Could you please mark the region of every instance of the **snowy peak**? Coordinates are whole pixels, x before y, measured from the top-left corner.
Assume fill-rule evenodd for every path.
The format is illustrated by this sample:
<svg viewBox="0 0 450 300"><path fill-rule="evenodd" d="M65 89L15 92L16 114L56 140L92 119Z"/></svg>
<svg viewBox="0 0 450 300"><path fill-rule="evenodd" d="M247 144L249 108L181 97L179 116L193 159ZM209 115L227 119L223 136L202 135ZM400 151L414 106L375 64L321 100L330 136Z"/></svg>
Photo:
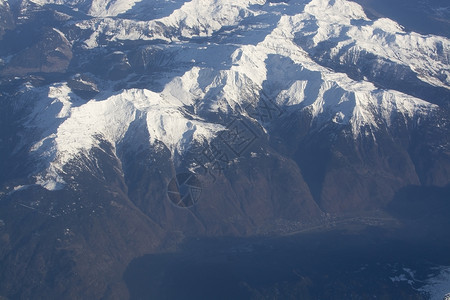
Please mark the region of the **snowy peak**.
<svg viewBox="0 0 450 300"><path fill-rule="evenodd" d="M28 0L35 4L43 6L44 5L51 4L64 5L81 10L94 17L111 17L119 15L131 9L139 0Z"/></svg>
<svg viewBox="0 0 450 300"><path fill-rule="evenodd" d="M352 20L368 20L361 6L354 2L343 0L311 0L305 7L305 12L314 16L320 21L325 21L328 23L333 23L339 26L346 25L350 25ZM340 12L337 14L332 14L332 12Z"/></svg>
<svg viewBox="0 0 450 300"><path fill-rule="evenodd" d="M237 114L240 108L251 106L257 107L262 89L261 85L252 81L246 74L234 71L224 71L217 73L205 83L198 68L194 68L181 77L176 78L160 93L140 89L124 90L103 100L92 100L79 106L73 106L69 88L66 84L50 87L45 111L39 111L39 118L35 119L47 135L33 145L32 152L49 161L50 165L43 173L38 174L38 183L49 189L55 189L65 165L81 155L89 156L89 151L93 148L99 147L101 141L107 141L115 148L118 144L126 143L123 137L143 133L129 132L130 124L138 122L144 125L137 127L148 132L148 144L162 143L174 154L181 155L192 146L194 141L209 142L226 126L209 122L187 113L185 107L191 106L196 107L197 115L205 115L212 112L216 114L228 113ZM355 138L359 136L361 127L368 126L375 132L379 125L380 117L387 126L394 115L402 115L408 120L425 115L433 109L433 105L398 92L377 90L370 84L346 82L340 82L330 78L316 78L312 81L314 72L303 70L295 75L304 80L294 80L277 94L274 101L284 110L296 107L310 112L316 120L315 126L332 122L343 125L350 124ZM275 65L266 64L260 67L266 69L280 67L280 61L272 61ZM64 121L51 124L41 124L42 120L52 120L56 118ZM244 112L247 117L252 118L263 126L268 124ZM243 88L244 84L252 88Z"/></svg>
<svg viewBox="0 0 450 300"><path fill-rule="evenodd" d="M333 2L330 6L328 1L312 1L305 7L305 11L311 17L297 19L296 41L310 53L317 52L322 56L327 56L332 60L343 63L354 64L367 52L381 60L395 63L413 71L421 80L429 84L450 89L449 64L450 41L442 37L421 35L413 32L406 33L400 25L391 20L384 18L373 21L368 20L360 6L353 2L341 0ZM315 19L318 26L311 26L311 18Z"/></svg>
<svg viewBox="0 0 450 300"><path fill-rule="evenodd" d="M187 117L182 112L179 106L173 103L173 95L169 92L157 94L147 90L125 90L120 93L99 101L92 100L83 105L75 107L66 99L70 91L66 84L50 87L48 101L44 111L39 112L40 118L36 121L59 119L63 119L62 123L41 125L45 131L52 130L51 126L57 126L51 134L34 144L31 150L42 158L50 159L50 165L44 173L38 175L38 182L42 182L45 187L52 189L58 186L51 181L58 181L54 175L63 172L63 167L72 160L84 155L88 158L90 149L100 147L101 142L108 141L114 148L123 141L125 135L135 134L128 132L131 123L136 122L143 123L148 134L147 143L152 144L160 141L174 153L182 154L185 146L196 140L201 141L210 139L224 127ZM64 104L59 112L55 107L60 107ZM140 141L145 145L145 141Z"/></svg>
<svg viewBox="0 0 450 300"><path fill-rule="evenodd" d="M155 40L176 41L195 38L219 36L222 29L228 32L230 42L247 43L251 44L259 33L270 34L276 24L275 30L283 31L284 35L294 35L294 42L309 52L325 51L330 58L339 62L354 63L367 52L381 60L394 63L409 69L425 83L450 89L449 61L450 41L442 37L426 36L414 33L407 33L396 23L388 19L369 20L360 6L354 2L343 0L332 1L316 0L308 2L302 1L291 1L281 9L270 5L264 5L264 1L239 1L232 4L227 1L193 1L185 3L165 17L148 21L136 21L129 19L103 19L84 21L77 24L80 29L93 31L92 36L84 42L87 48L94 48L100 45L105 38L109 42L128 40ZM280 45L290 40L285 38L278 41Z"/></svg>
<svg viewBox="0 0 450 300"><path fill-rule="evenodd" d="M67 44L75 45L80 61L87 62L79 68L94 63L101 66L90 69L102 88L92 88L95 92L91 98L81 99L65 80L48 87L29 91L40 99L29 119L28 125L39 133L30 151L42 162L38 182L44 186L55 187L59 177L65 165L82 155L89 156L89 151L106 140L114 149L129 142L130 136L146 137L143 145L163 144L174 156L181 155L196 142L211 142L228 125L223 120L238 116L260 125L264 132L269 132L272 120L259 118L253 112L268 102L280 111L305 113L311 116L311 130L319 130L328 124L335 124L348 129L354 139L367 138L374 139L378 130L387 130L399 121L406 127L413 127L416 122L438 108L425 100L391 89L377 87L376 77L394 72L402 81L414 77L423 84L450 90L448 65L450 42L444 38L404 32L401 26L388 19L369 20L358 3L342 0L328 1L324 0L277 2L269 2L258 0L227 1L223 0L179 1L155 18L141 14L139 20L132 18L141 2L131 9L134 2L127 2L128 8L120 1L106 3L92 2L90 8L99 10L91 15L111 17L72 21L58 33L63 37L70 36ZM350 76L360 71L351 68L362 65L368 70L360 79ZM81 34L63 35L67 29L75 29Z"/></svg>

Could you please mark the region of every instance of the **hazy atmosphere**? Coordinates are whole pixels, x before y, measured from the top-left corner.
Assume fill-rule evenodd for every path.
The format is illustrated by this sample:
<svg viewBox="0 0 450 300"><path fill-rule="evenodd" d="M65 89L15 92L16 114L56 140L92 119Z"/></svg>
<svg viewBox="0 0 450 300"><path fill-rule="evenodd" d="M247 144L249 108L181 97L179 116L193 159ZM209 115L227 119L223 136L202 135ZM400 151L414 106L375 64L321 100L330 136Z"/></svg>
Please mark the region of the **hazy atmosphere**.
<svg viewBox="0 0 450 300"><path fill-rule="evenodd" d="M447 300L450 294L450 2L437 0L0 0L0 300L7 299L418 299Z"/></svg>

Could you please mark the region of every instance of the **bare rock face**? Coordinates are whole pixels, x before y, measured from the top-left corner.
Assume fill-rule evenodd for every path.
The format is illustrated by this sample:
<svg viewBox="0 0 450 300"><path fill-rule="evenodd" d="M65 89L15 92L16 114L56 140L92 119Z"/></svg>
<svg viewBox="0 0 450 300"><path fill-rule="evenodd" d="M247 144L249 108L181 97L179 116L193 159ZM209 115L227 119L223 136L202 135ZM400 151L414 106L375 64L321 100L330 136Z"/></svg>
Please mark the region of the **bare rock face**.
<svg viewBox="0 0 450 300"><path fill-rule="evenodd" d="M106 295L120 299L127 298L127 292L121 281L121 275L132 258L158 249L164 239L161 228L141 212L129 199L124 191L123 179L113 171L119 166L105 158L109 155L104 152L91 153L97 157L109 183L98 181L97 175L81 172L76 180L85 186L76 193L61 191L53 193L41 188L32 188L0 204L0 256L2 272L0 276L0 291L8 290L8 298L34 298L38 299L53 298L63 294L65 298L87 297L101 298ZM36 210L29 208L30 199L38 200L40 208ZM11 281L11 278L23 278L19 281ZM45 236L39 232L45 227ZM28 241L24 248L23 239ZM23 290L24 285L32 288ZM110 152L106 146L105 151Z"/></svg>
<svg viewBox="0 0 450 300"><path fill-rule="evenodd" d="M78 74L74 76L68 81L68 85L74 93L81 97L86 99L90 99L99 93L99 89L94 79L89 76L90 75L82 74Z"/></svg>
<svg viewBox="0 0 450 300"><path fill-rule="evenodd" d="M2 76L22 76L34 73L61 73L66 71L73 56L70 43L66 38L63 33L58 30L53 28L54 29L47 29L42 35L38 42L14 55L9 62L1 72Z"/></svg>

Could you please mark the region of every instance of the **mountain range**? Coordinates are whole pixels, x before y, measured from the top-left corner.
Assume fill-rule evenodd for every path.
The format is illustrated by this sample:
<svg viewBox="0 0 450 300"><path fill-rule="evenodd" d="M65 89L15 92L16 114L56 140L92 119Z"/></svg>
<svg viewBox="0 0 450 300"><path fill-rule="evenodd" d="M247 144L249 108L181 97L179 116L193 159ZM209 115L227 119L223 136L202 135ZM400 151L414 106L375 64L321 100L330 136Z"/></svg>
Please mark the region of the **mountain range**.
<svg viewBox="0 0 450 300"><path fill-rule="evenodd" d="M153 0L131 1L87 0L0 0L0 269L0 295L11 299L86 298L126 298L130 295L122 276L131 260L146 254L171 251L187 239L199 237L244 237L285 235L356 218L365 225L375 220L385 227L399 226L405 213L417 208L408 202L412 190L437 190L440 198L449 200L450 168L450 39L444 35L414 32L387 17L373 16L358 3L345 0ZM426 211L432 201L426 196L413 204ZM450 206L443 200L433 214ZM450 9L441 6L441 15Z"/></svg>

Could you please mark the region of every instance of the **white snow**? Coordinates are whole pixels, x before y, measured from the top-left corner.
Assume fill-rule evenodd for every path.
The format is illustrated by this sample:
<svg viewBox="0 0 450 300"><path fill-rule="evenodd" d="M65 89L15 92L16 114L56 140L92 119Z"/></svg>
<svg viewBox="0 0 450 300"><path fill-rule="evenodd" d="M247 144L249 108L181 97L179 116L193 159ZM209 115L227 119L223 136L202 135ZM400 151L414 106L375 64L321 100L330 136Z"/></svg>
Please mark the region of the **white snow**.
<svg viewBox="0 0 450 300"><path fill-rule="evenodd" d="M93 0L88 3L89 7L87 13L95 17L101 17L116 16L127 11L133 7L135 3L141 0ZM32 2L39 5L53 4L64 5L68 5L77 8L85 7L88 1L72 0L29 0Z"/></svg>
<svg viewBox="0 0 450 300"><path fill-rule="evenodd" d="M409 278L404 274L400 274L400 275L392 277L390 277L391 281L394 282L406 282L410 285L411 285L415 282L409 277Z"/></svg>
<svg viewBox="0 0 450 300"><path fill-rule="evenodd" d="M422 291L426 293L430 296L429 300L443 300L446 294L450 293L450 267L442 267L439 275L428 280L427 285L420 289Z"/></svg>
<svg viewBox="0 0 450 300"><path fill-rule="evenodd" d="M125 90L102 101L92 100L85 104L77 107L70 107L65 101L67 85L56 87L50 87L50 94L52 98L59 92L60 99L54 101L43 111L39 112L42 119L55 117L55 105L63 104L60 111L56 114L56 118L65 118L63 122L55 128L51 134L34 144L31 151L39 154L41 158L49 160L49 166L36 176L36 183L50 190L61 188L64 183L61 174L64 174L63 168L67 163L83 154L89 157L89 152L93 147L98 147L102 140L110 142L114 148L124 137L131 123L141 118L145 120L149 134L149 142L153 144L157 141L164 143L173 153L177 152L181 154L190 143L195 139L201 140L210 138L223 127L219 125L207 123L201 120L189 120L179 110L181 101L173 97L170 89L161 94L157 94L147 90ZM190 101L186 97L185 101Z"/></svg>
<svg viewBox="0 0 450 300"><path fill-rule="evenodd" d="M367 51L379 57L411 68L421 80L430 84L450 89L450 40L442 37L404 32L400 25L391 20L384 18L373 21L369 20L360 5L346 0L312 0L302 9L304 1L295 0L283 4L292 15L284 15L278 25L278 29L289 35L304 36L315 46L321 42L337 42L330 52L337 56L343 48L348 46L347 56L356 60L361 51ZM280 12L277 5L264 6L265 0L243 0L231 2L227 0L193 0L185 3L165 17L148 21L138 21L116 18L101 18L79 22L77 26L83 29L90 29L94 33L84 42L87 48L99 47L98 38L105 35L110 41L125 40L153 40L178 41L181 37L186 38L210 36L226 27L236 26L251 16L268 15L267 24L245 24L249 29L252 25L259 30L265 26L272 26ZM283 39L279 39L279 45L283 45Z"/></svg>
<svg viewBox="0 0 450 300"><path fill-rule="evenodd" d="M283 108L308 110L314 118L315 126L331 121L338 124L349 125L355 138L359 136L363 127L376 131L382 123L389 125L394 115L405 116L406 122L414 122L415 118L429 113L435 106L427 102L396 91L378 89L371 82L351 80L346 74L339 73L319 65L294 41L300 37L305 38L313 45L326 41L336 41L333 51L337 55L342 47L355 43L351 48L356 58L364 50L401 64L409 63L424 81L449 88L448 58L437 54L440 46L445 54L450 52L450 43L445 38L406 33L395 22L385 19L374 21L368 20L359 4L343 0L312 0L303 8L303 1L295 0L279 5L266 5L264 0L190 0L163 18L147 21L138 21L116 18L95 18L77 23L78 28L94 32L84 43L86 48L100 47L99 36L107 36L109 40L162 39L173 43L161 47L161 51L172 51L174 70L161 72L160 77L170 78L160 93L146 89L127 89L117 92L103 91L98 97L85 103L72 94L66 82L34 90L40 100L30 115L27 125L35 131L35 139L30 151L42 161L41 171L36 176L36 182L48 189L57 189L63 186L64 165L82 155L88 156L91 149L99 146L100 140L105 140L115 148L130 134L130 124L137 122L148 130L148 143L163 142L173 155L182 154L194 140L211 139L224 127L200 118L206 112L236 112L250 104L258 104L261 90L265 90L269 98ZM226 27L229 37L222 44L209 41L199 43L179 42L180 38L212 36ZM107 9L123 10L127 6L119 1ZM194 111L190 117L186 116L185 107L192 107ZM191 65L179 74L178 65Z"/></svg>
<svg viewBox="0 0 450 300"><path fill-rule="evenodd" d="M93 0L90 8L88 12L90 15L98 17L116 16L127 11L133 7L135 3L141 0Z"/></svg>
<svg viewBox="0 0 450 300"><path fill-rule="evenodd" d="M11 195L15 193L16 192L25 190L31 187L33 185L18 185L13 188L13 190L8 193L7 194L7 195ZM0 226L1 224L1 219L0 221Z"/></svg>
<svg viewBox="0 0 450 300"><path fill-rule="evenodd" d="M311 31L297 31L305 36L312 35L315 47L319 42L336 41L337 45L332 49L332 53L338 54L342 48L348 45L352 45L346 52L357 56L360 51L364 50L386 59L411 68L418 75L420 79L432 85L439 86L450 89L449 63L450 49L450 39L431 35L423 35L416 33L406 33L400 25L390 19L382 18L370 22L359 5L350 1L340 0L333 1L327 0L313 0L306 7L304 11L310 15L303 17L300 23L302 27L307 27L311 19L316 20L318 28ZM350 21L358 21L357 25L352 25Z"/></svg>
<svg viewBox="0 0 450 300"><path fill-rule="evenodd" d="M169 16L154 20L146 21L138 21L115 18L101 18L79 22L77 26L82 29L93 29L93 34L85 43L89 48L97 46L96 40L102 32L103 35L109 36L111 41L122 40L152 40L156 39L168 41L178 40L181 37L192 37L197 36L204 37L209 36L226 26L236 25L240 21L247 17L253 13L249 8L251 5L264 4L265 0L242 0L238 1L220 0L194 0L184 3L180 8L173 11ZM97 12L95 15L104 17L109 15L107 14L101 15Z"/></svg>

